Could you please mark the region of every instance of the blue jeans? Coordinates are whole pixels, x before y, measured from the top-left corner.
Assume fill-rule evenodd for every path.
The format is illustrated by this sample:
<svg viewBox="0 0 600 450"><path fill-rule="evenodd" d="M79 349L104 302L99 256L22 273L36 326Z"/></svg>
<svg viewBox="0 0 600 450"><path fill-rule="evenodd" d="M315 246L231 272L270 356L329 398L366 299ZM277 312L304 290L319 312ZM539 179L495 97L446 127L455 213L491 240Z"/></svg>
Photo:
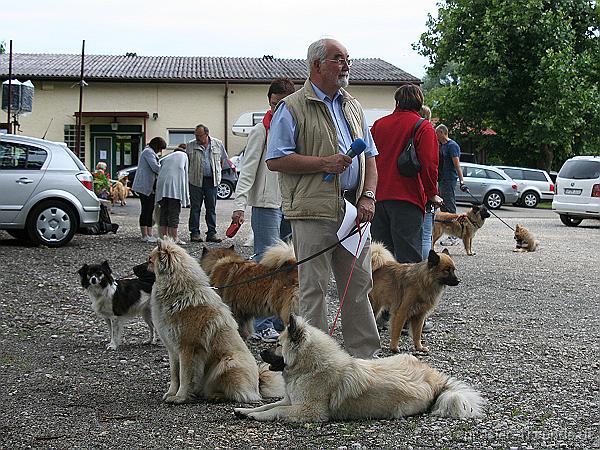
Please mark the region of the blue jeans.
<svg viewBox="0 0 600 450"><path fill-rule="evenodd" d="M284 240L289 238L291 231L291 227L288 221L284 219L280 208L252 207L251 225L253 231L255 260L259 262L262 258L266 249L277 242L280 239ZM256 318L254 322L254 327L257 332L268 328L274 328L281 332L284 328L283 324L279 318L274 316L263 318Z"/></svg>
<svg viewBox="0 0 600 450"><path fill-rule="evenodd" d="M444 203L443 211L455 214L456 210L455 189L458 179L451 180L441 180L439 183L439 191Z"/></svg>
<svg viewBox="0 0 600 450"><path fill-rule="evenodd" d="M206 212L205 217L207 228L207 236L212 236L216 235L216 213L217 187L213 186L213 181L212 177L204 177L203 182L203 186L199 187L189 184L190 200L191 206L188 227L191 235L200 235L200 215L203 202L205 203Z"/></svg>
<svg viewBox="0 0 600 450"><path fill-rule="evenodd" d="M422 241L422 256L423 260L426 260L432 247L432 234L434 217L434 213L430 211L426 211L423 222Z"/></svg>

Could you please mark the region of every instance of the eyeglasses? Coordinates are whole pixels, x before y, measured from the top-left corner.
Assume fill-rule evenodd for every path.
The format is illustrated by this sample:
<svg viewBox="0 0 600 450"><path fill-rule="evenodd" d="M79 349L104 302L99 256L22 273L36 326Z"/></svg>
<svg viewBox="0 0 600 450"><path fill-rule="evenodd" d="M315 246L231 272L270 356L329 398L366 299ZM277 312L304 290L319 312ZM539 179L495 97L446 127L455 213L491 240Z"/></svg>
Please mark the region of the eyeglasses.
<svg viewBox="0 0 600 450"><path fill-rule="evenodd" d="M341 58L336 58L334 59L325 59L325 61L328 61L336 63L341 66L345 64L349 67L351 67L354 61L349 58L345 59Z"/></svg>

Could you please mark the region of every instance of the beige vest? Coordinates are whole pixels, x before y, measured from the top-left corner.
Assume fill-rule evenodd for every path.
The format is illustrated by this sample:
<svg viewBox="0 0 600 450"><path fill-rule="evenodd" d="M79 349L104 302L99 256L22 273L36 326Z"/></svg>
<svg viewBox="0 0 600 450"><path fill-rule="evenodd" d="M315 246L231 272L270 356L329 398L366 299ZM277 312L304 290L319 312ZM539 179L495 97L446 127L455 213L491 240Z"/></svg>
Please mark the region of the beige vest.
<svg viewBox="0 0 600 450"><path fill-rule="evenodd" d="M289 219L322 219L339 220L342 210L343 200L340 194L340 186L339 175L331 182L323 181L324 173L302 174L279 173L279 178L282 197L282 206L285 217ZM316 95L308 79L303 88L286 97L284 101L296 124L296 153L311 156L330 156L338 153L338 142L335 124L326 105ZM364 138L364 116L360 103L342 88L342 110L348 124L352 139ZM365 157L363 152L360 156L360 166L359 183L357 189L357 199L361 195L364 184L365 168Z"/></svg>

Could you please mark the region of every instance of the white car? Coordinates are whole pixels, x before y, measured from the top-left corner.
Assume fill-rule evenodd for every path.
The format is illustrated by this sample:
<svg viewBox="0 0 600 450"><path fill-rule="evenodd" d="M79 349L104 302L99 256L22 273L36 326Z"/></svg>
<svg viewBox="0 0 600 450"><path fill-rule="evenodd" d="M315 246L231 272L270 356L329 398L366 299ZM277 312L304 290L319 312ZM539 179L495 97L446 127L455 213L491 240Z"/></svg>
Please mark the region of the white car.
<svg viewBox="0 0 600 450"><path fill-rule="evenodd" d="M553 211L559 214L561 221L567 226L573 227L578 225L585 219L600 219L600 156L578 156L568 159L559 171L556 181L555 195L552 204Z"/></svg>
<svg viewBox="0 0 600 450"><path fill-rule="evenodd" d="M529 208L533 208L537 207L540 201L549 201L553 200L555 187L553 182L548 173L544 170L518 167L504 166L496 166L504 171L510 177L518 183L518 190L521 194L516 205L521 205Z"/></svg>
<svg viewBox="0 0 600 450"><path fill-rule="evenodd" d="M0 228L19 239L25 239L50 247L59 247L67 244L78 230L95 225L99 220L100 203L93 191L93 179L91 174L82 163L64 143L55 142L24 136L8 134L0 134Z"/></svg>

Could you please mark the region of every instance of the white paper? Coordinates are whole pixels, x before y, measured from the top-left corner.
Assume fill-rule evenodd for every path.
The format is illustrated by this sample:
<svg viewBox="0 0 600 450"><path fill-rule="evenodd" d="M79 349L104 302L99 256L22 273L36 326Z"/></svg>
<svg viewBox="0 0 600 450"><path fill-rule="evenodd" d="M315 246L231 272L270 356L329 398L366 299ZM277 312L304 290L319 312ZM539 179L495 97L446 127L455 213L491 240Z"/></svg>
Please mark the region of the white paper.
<svg viewBox="0 0 600 450"><path fill-rule="evenodd" d="M361 224L361 233L357 232L342 243L342 246L348 250L352 255L360 255L368 238L370 237L370 229L371 223ZM337 232L338 239L342 239L348 235L355 226L357 214L357 208L346 200L345 201L345 216Z"/></svg>
<svg viewBox="0 0 600 450"><path fill-rule="evenodd" d="M107 159L107 151L105 151L101 150L100 153L100 158L98 159L105 160Z"/></svg>

